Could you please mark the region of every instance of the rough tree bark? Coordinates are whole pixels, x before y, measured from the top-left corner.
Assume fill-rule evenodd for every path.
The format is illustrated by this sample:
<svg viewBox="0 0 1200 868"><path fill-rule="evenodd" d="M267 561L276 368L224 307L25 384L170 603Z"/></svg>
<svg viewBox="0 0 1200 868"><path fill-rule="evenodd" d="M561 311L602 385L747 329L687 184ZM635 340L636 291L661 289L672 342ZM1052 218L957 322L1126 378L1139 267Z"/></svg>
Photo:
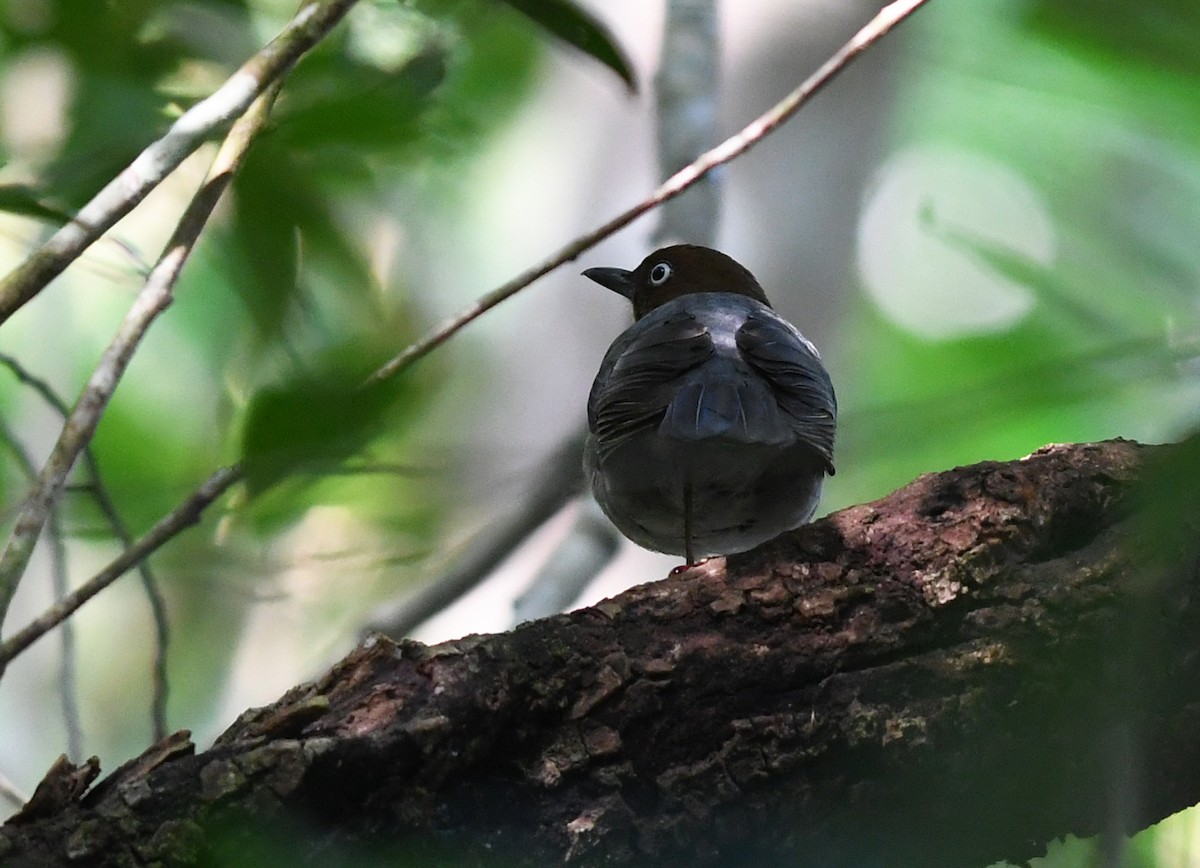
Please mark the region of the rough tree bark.
<svg viewBox="0 0 1200 868"><path fill-rule="evenodd" d="M1182 531L1160 537L1137 505L1145 465L1171 449L1118 442L1046 448L1021 461L982 464L923 477L882 500L840 512L741 557L639 587L589 609L438 646L370 639L317 681L296 688L271 707L249 711L202 754L181 734L152 748L82 795L96 769L63 765L52 772L27 810L0 830L0 863L18 864L221 864L231 854L269 854L303 864L365 864L412 855L416 864L967 865L1035 855L1056 835L1097 833L1115 820L1132 832L1200 799L1200 569L1196 554L1200 515L1181 515Z"/></svg>

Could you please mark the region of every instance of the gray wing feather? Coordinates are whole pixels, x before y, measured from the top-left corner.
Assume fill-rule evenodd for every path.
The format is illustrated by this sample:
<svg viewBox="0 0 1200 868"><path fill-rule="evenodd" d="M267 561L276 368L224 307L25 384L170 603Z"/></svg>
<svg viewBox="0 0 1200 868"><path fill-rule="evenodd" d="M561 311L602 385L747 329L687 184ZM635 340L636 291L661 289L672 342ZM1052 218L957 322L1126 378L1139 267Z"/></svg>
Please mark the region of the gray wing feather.
<svg viewBox="0 0 1200 868"><path fill-rule="evenodd" d="M746 361L763 374L774 392L775 400L789 418L794 432L817 451L825 461L830 475L834 473L833 454L837 408L834 390L828 375L811 345L783 321L768 313L752 313L737 332L736 344Z"/></svg>
<svg viewBox="0 0 1200 868"><path fill-rule="evenodd" d="M713 342L705 327L691 314L682 314L665 320L635 336L629 344L614 346L605 360L588 401L589 428L599 441L602 451L610 450L642 429L657 426L670 403L679 377L711 357L714 351Z"/></svg>

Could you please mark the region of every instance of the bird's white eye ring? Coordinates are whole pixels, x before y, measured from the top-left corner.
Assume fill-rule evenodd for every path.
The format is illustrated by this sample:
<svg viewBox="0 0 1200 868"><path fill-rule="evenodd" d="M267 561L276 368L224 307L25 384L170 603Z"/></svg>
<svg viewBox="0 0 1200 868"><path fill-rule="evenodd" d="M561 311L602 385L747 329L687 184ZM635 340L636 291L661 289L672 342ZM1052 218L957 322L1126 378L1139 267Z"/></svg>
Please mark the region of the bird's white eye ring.
<svg viewBox="0 0 1200 868"><path fill-rule="evenodd" d="M653 286L657 287L662 285L671 277L672 271L671 266L665 262L657 262L651 269L649 273L649 283Z"/></svg>

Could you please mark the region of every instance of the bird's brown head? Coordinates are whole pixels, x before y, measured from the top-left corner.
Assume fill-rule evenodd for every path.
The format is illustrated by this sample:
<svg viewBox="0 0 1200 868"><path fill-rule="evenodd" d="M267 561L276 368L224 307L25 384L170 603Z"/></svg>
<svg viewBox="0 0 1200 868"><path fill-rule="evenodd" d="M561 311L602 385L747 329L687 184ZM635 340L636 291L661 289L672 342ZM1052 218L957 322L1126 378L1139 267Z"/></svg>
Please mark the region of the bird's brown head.
<svg viewBox="0 0 1200 868"><path fill-rule="evenodd" d="M754 276L745 268L728 256L718 251L698 245L675 245L660 249L646 257L633 271L606 267L586 269L584 276L630 299L633 304L635 319L639 319L666 302L686 294L720 292L745 295L769 306L766 296Z"/></svg>

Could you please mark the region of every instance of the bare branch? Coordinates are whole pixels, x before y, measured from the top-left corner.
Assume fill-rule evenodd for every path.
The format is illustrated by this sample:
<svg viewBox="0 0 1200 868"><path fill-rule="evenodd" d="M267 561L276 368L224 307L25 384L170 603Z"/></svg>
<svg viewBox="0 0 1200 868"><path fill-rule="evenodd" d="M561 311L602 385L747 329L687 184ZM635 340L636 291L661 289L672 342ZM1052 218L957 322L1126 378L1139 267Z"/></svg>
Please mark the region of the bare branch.
<svg viewBox="0 0 1200 868"><path fill-rule="evenodd" d="M65 597L61 599L26 627L0 645L0 675L8 663L47 632L62 622L98 593L186 528L198 522L204 510L244 476L240 464L218 469L185 501L157 523L145 534L101 571Z"/></svg>
<svg viewBox="0 0 1200 868"><path fill-rule="evenodd" d="M253 137L264 126L279 85L277 81L236 124L227 136L197 194L189 204L150 275L97 366L67 420L51 454L16 516L14 528L0 559L0 626L3 620L41 530L75 460L92 437L102 415L133 354L152 322L172 302L174 285L219 198L247 153Z"/></svg>
<svg viewBox="0 0 1200 868"><path fill-rule="evenodd" d="M464 327L484 313L565 263L570 261L643 215L686 190L714 169L740 156L793 116L798 109L860 54L929 0L895 0L879 12L828 60L785 98L745 127L742 131L705 153L670 178L648 197L596 229L575 239L545 261L528 269L480 298L445 321L383 365L368 379L368 383L380 381L399 373L440 346Z"/></svg>
<svg viewBox="0 0 1200 868"><path fill-rule="evenodd" d="M0 353L0 364L9 369L18 382L31 388L49 405L65 418L69 415L70 409L65 402L50 385L47 381L29 371L17 358L4 353ZM36 467L34 471L31 475L36 475Z"/></svg>
<svg viewBox="0 0 1200 868"><path fill-rule="evenodd" d="M338 23L357 0L315 0L304 4L281 33L254 56L210 96L193 106L173 124L164 136L148 146L127 168L108 184L40 248L0 282L0 326L127 213L204 142L244 114L259 96L290 70L297 60L317 43Z"/></svg>
<svg viewBox="0 0 1200 868"><path fill-rule="evenodd" d="M36 466L13 431L0 418L0 441L6 445L23 472L27 477L32 479L36 474Z"/></svg>

